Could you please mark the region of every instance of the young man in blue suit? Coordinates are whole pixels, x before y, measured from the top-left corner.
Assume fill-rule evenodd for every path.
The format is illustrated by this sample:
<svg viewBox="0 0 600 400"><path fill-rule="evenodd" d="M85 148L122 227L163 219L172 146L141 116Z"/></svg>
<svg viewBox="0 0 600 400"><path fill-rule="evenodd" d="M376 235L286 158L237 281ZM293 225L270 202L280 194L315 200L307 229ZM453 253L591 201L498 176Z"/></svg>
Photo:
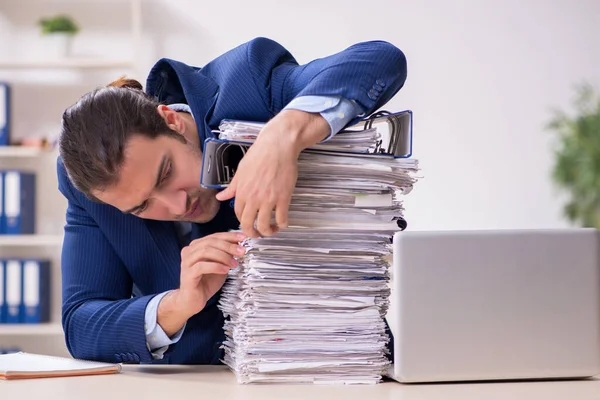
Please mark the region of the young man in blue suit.
<svg viewBox="0 0 600 400"><path fill-rule="evenodd" d="M73 357L111 362L155 362L185 364L219 364L223 337L223 316L217 306L219 292L229 269L237 265L235 258L243 253L237 243L245 237L267 236L286 226L288 208L297 177L297 157L304 148L331 137L344 127L377 110L398 92L406 80L406 61L403 53L389 43L378 41L357 44L337 53L300 66L286 49L270 39L258 38L234 48L200 69L171 59L160 59L150 71L145 92L137 81L121 79L85 95L64 113L58 165L59 188L68 201L62 258L63 324L68 347ZM200 187L202 144L224 118L268 122L240 164L230 187L220 192ZM270 226L271 212L276 212L276 226ZM241 227L243 233L227 232Z"/></svg>

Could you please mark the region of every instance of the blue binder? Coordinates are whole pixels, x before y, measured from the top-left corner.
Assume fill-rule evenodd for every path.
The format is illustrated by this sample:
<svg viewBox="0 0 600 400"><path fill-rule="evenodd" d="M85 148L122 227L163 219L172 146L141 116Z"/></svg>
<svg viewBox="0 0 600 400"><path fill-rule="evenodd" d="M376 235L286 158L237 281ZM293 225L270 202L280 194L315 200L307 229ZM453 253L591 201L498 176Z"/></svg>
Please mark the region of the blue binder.
<svg viewBox="0 0 600 400"><path fill-rule="evenodd" d="M0 170L0 234L4 234L6 229L6 222L4 208L4 172Z"/></svg>
<svg viewBox="0 0 600 400"><path fill-rule="evenodd" d="M6 315L7 311L6 304L6 297L5 295L6 291L6 287L5 283L6 279L5 274L5 268L4 261L0 259L0 323L6 323Z"/></svg>
<svg viewBox="0 0 600 400"><path fill-rule="evenodd" d="M21 323L22 294L22 286L23 282L22 277L22 272L21 261L17 259L9 259L5 261L5 284L6 292L5 290L6 310L6 323Z"/></svg>
<svg viewBox="0 0 600 400"><path fill-rule="evenodd" d="M10 144L10 130L11 124L10 117L11 89L8 83L4 82L0 82L0 146L6 146Z"/></svg>
<svg viewBox="0 0 600 400"><path fill-rule="evenodd" d="M35 233L35 209L36 181L34 173L19 171L5 171L3 179L3 193L4 197L3 202L3 207L4 223L2 232L6 234L31 234Z"/></svg>
<svg viewBox="0 0 600 400"><path fill-rule="evenodd" d="M40 323L49 321L50 313L50 262L47 260L27 259L22 261L22 277L23 281L22 290L21 321L25 323Z"/></svg>
<svg viewBox="0 0 600 400"><path fill-rule="evenodd" d="M0 348L0 355L4 354L8 354L17 353L23 350L17 347L8 347L6 348Z"/></svg>

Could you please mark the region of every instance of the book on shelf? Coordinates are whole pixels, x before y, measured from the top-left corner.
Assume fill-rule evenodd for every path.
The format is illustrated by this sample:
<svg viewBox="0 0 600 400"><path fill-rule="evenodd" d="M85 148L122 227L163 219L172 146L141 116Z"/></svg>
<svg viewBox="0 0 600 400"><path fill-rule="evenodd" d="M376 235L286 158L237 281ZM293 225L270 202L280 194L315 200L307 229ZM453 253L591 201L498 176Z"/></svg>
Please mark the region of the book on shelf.
<svg viewBox="0 0 600 400"><path fill-rule="evenodd" d="M0 234L20 235L21 234L34 234L36 226L35 210L36 196L36 174L33 172L18 170L2 170L0 173Z"/></svg>
<svg viewBox="0 0 600 400"><path fill-rule="evenodd" d="M12 258L0 260L0 323L21 324L32 324L49 322L50 316L50 292L51 284L50 279L51 273L49 260L41 259L22 259Z"/></svg>
<svg viewBox="0 0 600 400"><path fill-rule="evenodd" d="M12 96L11 87L9 83L5 82L0 82L0 146L7 146L10 144L11 134L11 100Z"/></svg>

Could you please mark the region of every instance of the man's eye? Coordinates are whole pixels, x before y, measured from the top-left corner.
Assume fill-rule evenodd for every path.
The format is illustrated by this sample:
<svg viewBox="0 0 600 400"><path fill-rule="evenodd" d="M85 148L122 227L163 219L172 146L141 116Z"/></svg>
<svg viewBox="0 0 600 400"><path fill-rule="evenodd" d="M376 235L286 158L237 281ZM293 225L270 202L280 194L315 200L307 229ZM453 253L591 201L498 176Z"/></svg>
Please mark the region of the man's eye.
<svg viewBox="0 0 600 400"><path fill-rule="evenodd" d="M161 181L162 182L163 182L167 181L171 174L172 168L172 166L173 165L169 164L165 172Z"/></svg>
<svg viewBox="0 0 600 400"><path fill-rule="evenodd" d="M140 214L146 210L148 205L148 203L147 201L145 202L141 205L136 212L136 214Z"/></svg>

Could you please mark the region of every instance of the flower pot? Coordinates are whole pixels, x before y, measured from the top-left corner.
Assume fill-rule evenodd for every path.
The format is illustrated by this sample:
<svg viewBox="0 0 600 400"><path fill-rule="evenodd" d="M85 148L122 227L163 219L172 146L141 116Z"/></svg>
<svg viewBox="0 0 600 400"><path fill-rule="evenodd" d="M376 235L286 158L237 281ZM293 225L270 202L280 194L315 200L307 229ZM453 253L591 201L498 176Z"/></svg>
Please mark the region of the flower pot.
<svg viewBox="0 0 600 400"><path fill-rule="evenodd" d="M71 44L73 36L72 34L62 33L53 33L44 35L44 45L43 43L44 51L44 55L49 59L63 59L69 57L71 54Z"/></svg>

